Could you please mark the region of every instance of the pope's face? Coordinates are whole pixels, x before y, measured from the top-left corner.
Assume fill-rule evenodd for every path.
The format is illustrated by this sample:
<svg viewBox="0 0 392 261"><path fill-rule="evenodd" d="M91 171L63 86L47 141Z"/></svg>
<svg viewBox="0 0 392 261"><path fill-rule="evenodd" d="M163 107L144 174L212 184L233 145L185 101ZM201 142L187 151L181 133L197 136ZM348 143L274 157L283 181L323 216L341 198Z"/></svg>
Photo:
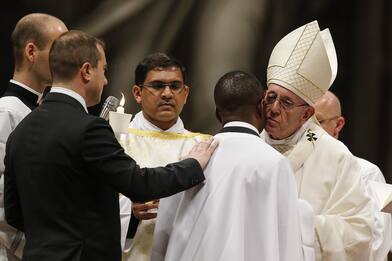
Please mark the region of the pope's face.
<svg viewBox="0 0 392 261"><path fill-rule="evenodd" d="M264 102L266 117L266 124L265 129L271 138L279 140L289 137L291 135L301 127L314 112L313 108L307 105L302 99L292 92L287 89L275 84L270 84L267 91Z"/></svg>
<svg viewBox="0 0 392 261"><path fill-rule="evenodd" d="M152 123L156 126L164 130L169 128L175 124L179 116L188 97L189 89L184 83L182 72L179 68L175 67L169 68L160 68L148 71L142 87L134 84L132 91L137 102L141 105L144 116Z"/></svg>

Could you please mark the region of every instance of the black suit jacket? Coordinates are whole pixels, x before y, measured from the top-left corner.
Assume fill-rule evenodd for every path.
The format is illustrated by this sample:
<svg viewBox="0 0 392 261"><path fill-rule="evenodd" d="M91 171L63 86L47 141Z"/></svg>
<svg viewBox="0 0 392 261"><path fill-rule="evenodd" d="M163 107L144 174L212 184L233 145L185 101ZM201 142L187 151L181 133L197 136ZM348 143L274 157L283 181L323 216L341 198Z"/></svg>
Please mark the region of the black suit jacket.
<svg viewBox="0 0 392 261"><path fill-rule="evenodd" d="M86 113L79 102L67 95L49 92L43 104L27 116L9 137L6 148L5 171L5 212L7 221L13 226L25 232L26 242L23 259L40 261L75 260L97 261L102 260L121 260L119 204L118 200L119 192L136 201L145 201L168 196L188 188L204 180L203 170L195 159L189 159L161 168L139 168L134 161L126 155L114 136L111 128L105 120Z"/></svg>

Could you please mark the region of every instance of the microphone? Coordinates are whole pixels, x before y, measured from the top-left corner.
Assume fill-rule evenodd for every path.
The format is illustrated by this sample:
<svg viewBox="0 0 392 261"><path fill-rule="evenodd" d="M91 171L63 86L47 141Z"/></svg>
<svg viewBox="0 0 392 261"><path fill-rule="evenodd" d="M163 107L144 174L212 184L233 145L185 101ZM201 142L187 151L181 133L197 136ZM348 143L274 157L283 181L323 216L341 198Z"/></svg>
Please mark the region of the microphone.
<svg viewBox="0 0 392 261"><path fill-rule="evenodd" d="M115 97L114 96L111 96L107 97L102 107L99 117L104 118L102 119L108 120L109 118L109 111L115 111L119 104L119 100Z"/></svg>

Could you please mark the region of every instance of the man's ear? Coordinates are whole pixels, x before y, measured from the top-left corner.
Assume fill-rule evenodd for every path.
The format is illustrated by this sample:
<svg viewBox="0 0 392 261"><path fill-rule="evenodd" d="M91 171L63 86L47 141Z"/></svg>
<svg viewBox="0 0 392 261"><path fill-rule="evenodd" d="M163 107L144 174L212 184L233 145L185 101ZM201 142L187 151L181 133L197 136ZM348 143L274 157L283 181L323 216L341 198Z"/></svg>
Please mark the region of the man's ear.
<svg viewBox="0 0 392 261"><path fill-rule="evenodd" d="M314 115L315 111L314 107L310 106L307 106L307 107L304 113L303 118L303 119L305 123L308 119Z"/></svg>
<svg viewBox="0 0 392 261"><path fill-rule="evenodd" d="M263 111L262 102L261 100L257 103L256 112L257 114L260 118L263 117Z"/></svg>
<svg viewBox="0 0 392 261"><path fill-rule="evenodd" d="M31 42L27 43L24 49L24 55L29 62L32 63L34 62L36 58L36 54L37 48L35 44Z"/></svg>
<svg viewBox="0 0 392 261"><path fill-rule="evenodd" d="M216 107L215 112L216 117L221 124L222 122L222 118L221 120L220 112L218 108L217 109Z"/></svg>
<svg viewBox="0 0 392 261"><path fill-rule="evenodd" d="M260 117L264 117L264 99L266 92L267 91L263 91L259 101L258 100L257 107L257 113L259 116Z"/></svg>
<svg viewBox="0 0 392 261"><path fill-rule="evenodd" d="M334 132L335 132L338 138L340 132L341 131L345 124L345 118L341 116L340 116L337 118L336 125Z"/></svg>
<svg viewBox="0 0 392 261"><path fill-rule="evenodd" d="M142 92L141 87L137 85L133 85L132 88L132 93L134 97L134 98L138 104L141 104L142 100L141 93Z"/></svg>
<svg viewBox="0 0 392 261"><path fill-rule="evenodd" d="M81 79L82 77L83 82L87 82L91 81L92 77L92 67L90 63L86 62L84 63L83 63L79 71L80 71Z"/></svg>
<svg viewBox="0 0 392 261"><path fill-rule="evenodd" d="M185 99L184 100L184 104L186 104L188 95L189 95L190 90L189 86L185 85L184 88L183 92L184 90Z"/></svg>

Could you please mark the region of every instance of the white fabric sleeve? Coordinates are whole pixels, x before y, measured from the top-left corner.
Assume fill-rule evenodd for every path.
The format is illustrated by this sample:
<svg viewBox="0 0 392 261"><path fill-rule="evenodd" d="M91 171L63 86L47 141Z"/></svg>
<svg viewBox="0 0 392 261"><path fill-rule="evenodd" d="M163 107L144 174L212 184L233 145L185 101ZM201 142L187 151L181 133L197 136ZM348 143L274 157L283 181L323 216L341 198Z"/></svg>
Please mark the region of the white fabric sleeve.
<svg viewBox="0 0 392 261"><path fill-rule="evenodd" d="M374 224L374 212L372 208L371 199L367 196L365 188L358 173L360 169L355 157L351 155L345 155L340 160L339 169L337 169L338 177L328 199L326 199L324 206L320 214L316 216L316 234L320 249L316 249L317 253L321 253L324 261L346 260L357 261L368 261L370 253L369 244L371 241Z"/></svg>

